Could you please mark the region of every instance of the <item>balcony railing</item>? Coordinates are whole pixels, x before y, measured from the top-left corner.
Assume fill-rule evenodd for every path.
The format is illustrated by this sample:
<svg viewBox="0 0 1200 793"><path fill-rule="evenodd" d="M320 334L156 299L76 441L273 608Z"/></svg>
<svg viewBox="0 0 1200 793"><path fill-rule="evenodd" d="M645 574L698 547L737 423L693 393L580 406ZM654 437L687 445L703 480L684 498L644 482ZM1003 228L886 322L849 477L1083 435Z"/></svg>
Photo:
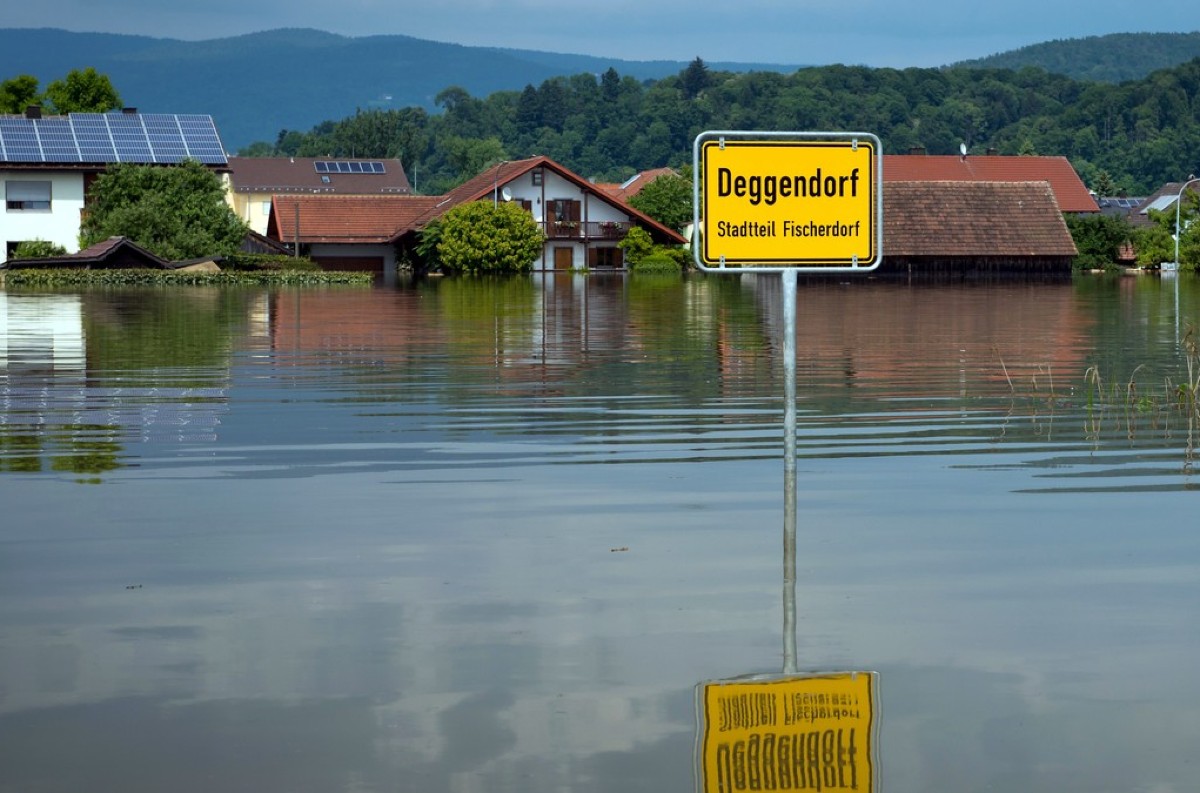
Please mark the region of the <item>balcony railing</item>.
<svg viewBox="0 0 1200 793"><path fill-rule="evenodd" d="M547 237L551 239L598 240L622 240L628 232L631 224L627 222L607 221L547 221L542 224Z"/></svg>

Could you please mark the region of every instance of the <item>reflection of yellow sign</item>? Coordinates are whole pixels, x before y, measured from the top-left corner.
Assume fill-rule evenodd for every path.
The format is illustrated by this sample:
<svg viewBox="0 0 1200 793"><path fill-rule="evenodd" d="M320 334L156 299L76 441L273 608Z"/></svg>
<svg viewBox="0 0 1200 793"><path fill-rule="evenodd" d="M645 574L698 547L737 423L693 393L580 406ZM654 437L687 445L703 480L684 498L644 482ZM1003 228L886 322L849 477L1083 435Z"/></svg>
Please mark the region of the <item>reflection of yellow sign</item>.
<svg viewBox="0 0 1200 793"><path fill-rule="evenodd" d="M698 761L702 793L735 793L739 791L856 791L870 793L874 788L874 704L876 675L861 672L819 676L714 682L702 685L700 701L701 712Z"/></svg>
<svg viewBox="0 0 1200 793"><path fill-rule="evenodd" d="M707 140L700 146L702 180L700 264L708 268L729 265L820 267L843 266L873 269L880 260L876 138L867 136L848 140Z"/></svg>

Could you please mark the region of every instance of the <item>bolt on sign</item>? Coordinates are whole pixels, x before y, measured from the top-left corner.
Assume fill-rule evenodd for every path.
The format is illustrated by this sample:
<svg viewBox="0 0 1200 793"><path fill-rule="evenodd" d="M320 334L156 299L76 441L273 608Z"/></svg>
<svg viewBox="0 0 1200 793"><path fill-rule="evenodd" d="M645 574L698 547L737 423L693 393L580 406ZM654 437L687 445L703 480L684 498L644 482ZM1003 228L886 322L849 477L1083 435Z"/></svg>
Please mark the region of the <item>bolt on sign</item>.
<svg viewBox="0 0 1200 793"><path fill-rule="evenodd" d="M694 155L696 179L695 224L700 236L693 252L701 269L737 267L743 270L809 269L827 271L869 271L876 268L882 259L881 163L879 138L867 133L795 133L705 132L696 138Z"/></svg>
<svg viewBox="0 0 1200 793"><path fill-rule="evenodd" d="M877 674L868 672L852 672L824 675L754 678L704 683L697 687L698 728L697 745L697 790L701 793L737 793L741 791L807 791L871 793L876 790L877 698Z"/></svg>

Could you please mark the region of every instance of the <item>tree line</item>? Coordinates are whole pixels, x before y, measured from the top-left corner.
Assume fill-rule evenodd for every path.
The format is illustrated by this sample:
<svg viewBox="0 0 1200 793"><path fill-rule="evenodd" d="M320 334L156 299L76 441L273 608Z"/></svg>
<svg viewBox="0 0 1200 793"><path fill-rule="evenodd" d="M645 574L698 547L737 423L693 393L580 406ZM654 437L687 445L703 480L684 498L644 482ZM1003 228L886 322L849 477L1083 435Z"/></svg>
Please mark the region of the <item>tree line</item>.
<svg viewBox="0 0 1200 793"><path fill-rule="evenodd" d="M597 181L621 181L640 170L690 164L693 139L700 131L716 129L749 130L866 131L878 134L887 153L957 154L962 143L973 153L1062 155L1068 157L1088 186L1102 185L1110 195L1143 195L1200 169L1200 58L1120 85L1077 80L1038 69L920 68L901 69L837 66L804 68L793 73L713 71L699 57L676 75L656 81L639 81L610 69L600 75L577 74L479 98L456 86L445 89L435 98L441 113L418 108L361 111L346 119L325 121L307 132L283 129L273 142L258 142L239 152L244 156L312 156L400 158L418 193L441 194L494 162L543 154Z"/></svg>
<svg viewBox="0 0 1200 793"><path fill-rule="evenodd" d="M53 114L62 114L86 112L102 113L123 107L120 96L107 76L99 73L92 67L70 71L64 78L51 82L43 91L36 76L20 75L0 82L0 114L24 114L30 106L38 106Z"/></svg>

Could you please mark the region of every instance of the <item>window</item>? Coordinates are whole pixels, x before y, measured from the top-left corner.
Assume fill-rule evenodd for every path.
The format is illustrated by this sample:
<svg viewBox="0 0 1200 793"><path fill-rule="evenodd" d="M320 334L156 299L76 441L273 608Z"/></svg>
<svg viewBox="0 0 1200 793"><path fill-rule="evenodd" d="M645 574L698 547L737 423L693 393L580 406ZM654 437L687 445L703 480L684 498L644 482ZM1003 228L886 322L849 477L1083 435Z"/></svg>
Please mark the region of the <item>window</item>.
<svg viewBox="0 0 1200 793"><path fill-rule="evenodd" d="M11 211L49 211L51 207L51 181L6 181L6 208Z"/></svg>
<svg viewBox="0 0 1200 793"><path fill-rule="evenodd" d="M536 169L531 172L531 182L533 186L541 186L543 183L543 173L541 169Z"/></svg>

